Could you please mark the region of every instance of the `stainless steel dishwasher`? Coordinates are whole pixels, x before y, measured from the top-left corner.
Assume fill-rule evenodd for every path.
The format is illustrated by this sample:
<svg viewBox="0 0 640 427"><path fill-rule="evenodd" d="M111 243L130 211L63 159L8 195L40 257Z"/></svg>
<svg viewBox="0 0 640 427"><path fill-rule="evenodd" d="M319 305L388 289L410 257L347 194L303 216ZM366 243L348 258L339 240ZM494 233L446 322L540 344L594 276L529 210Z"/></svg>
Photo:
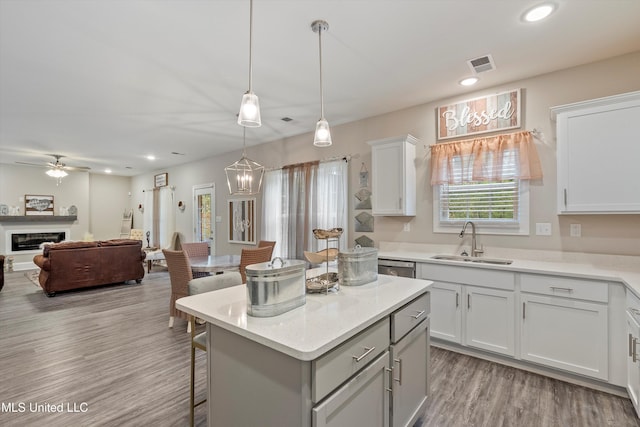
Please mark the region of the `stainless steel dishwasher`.
<svg viewBox="0 0 640 427"><path fill-rule="evenodd" d="M378 259L378 274L382 274L403 277L416 278L416 263L411 261L402 261L386 259Z"/></svg>

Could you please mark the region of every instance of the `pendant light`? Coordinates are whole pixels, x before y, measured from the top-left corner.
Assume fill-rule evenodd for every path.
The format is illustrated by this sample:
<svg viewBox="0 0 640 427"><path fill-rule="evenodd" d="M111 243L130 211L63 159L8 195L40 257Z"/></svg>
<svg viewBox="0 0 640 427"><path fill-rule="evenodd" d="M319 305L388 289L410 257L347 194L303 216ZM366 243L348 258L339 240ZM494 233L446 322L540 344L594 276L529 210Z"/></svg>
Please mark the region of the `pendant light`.
<svg viewBox="0 0 640 427"><path fill-rule="evenodd" d="M326 31L329 29L329 25L326 21L320 20L316 20L311 25L312 30L318 33L319 39L320 76L320 88L321 110L321 117L317 123L314 138L314 145L318 147L327 147L333 144L332 142L329 125L324 116L323 86L322 65L322 31Z"/></svg>
<svg viewBox="0 0 640 427"><path fill-rule="evenodd" d="M254 195L260 192L262 180L264 173L264 167L256 162L246 157L246 126L243 130L243 151L241 159L229 166L225 167L225 172L227 179L228 188L231 195Z"/></svg>
<svg viewBox="0 0 640 427"><path fill-rule="evenodd" d="M261 127L261 117L258 97L252 90L252 33L253 11L253 0L250 0L250 20L249 43L249 90L243 95L237 121L239 125L246 127Z"/></svg>

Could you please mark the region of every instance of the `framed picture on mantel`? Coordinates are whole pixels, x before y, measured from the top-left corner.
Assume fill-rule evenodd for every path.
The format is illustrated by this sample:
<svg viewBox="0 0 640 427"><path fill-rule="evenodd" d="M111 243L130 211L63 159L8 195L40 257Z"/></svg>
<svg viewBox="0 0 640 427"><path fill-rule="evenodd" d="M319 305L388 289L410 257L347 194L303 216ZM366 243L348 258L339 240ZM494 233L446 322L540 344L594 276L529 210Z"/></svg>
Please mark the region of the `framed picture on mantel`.
<svg viewBox="0 0 640 427"><path fill-rule="evenodd" d="M54 216L54 196L50 195L25 195L25 215L30 216L37 215L41 215Z"/></svg>

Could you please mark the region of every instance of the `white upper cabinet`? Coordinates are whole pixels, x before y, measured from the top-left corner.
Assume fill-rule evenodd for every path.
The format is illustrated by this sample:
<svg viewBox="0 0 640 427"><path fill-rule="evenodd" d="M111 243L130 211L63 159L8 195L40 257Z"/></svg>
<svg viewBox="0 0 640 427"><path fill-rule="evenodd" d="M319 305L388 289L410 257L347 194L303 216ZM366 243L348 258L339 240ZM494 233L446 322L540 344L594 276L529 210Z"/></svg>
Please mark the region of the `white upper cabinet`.
<svg viewBox="0 0 640 427"><path fill-rule="evenodd" d="M387 216L416 216L416 180L415 157L415 146L418 140L409 134L405 136L382 139L368 142L372 150L372 215Z"/></svg>
<svg viewBox="0 0 640 427"><path fill-rule="evenodd" d="M556 117L557 153L557 209L560 214L640 213L640 192L636 189L640 178L640 131L638 127L640 120L640 91L551 108L552 115Z"/></svg>

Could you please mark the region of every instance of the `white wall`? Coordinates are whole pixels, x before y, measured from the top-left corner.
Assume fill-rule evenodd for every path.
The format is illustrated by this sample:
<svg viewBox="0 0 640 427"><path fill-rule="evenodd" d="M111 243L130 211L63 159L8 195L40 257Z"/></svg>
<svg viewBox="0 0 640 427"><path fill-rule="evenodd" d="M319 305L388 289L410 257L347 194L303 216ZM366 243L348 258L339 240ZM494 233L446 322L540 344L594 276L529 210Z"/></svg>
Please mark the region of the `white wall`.
<svg viewBox="0 0 640 427"><path fill-rule="evenodd" d="M418 200L416 216L407 218L375 217L375 232L366 234L375 241L402 241L420 243L456 244L458 235L432 233L432 191L428 181L429 146L435 142L436 108L440 105L515 88L523 88L523 128L529 130L535 128L544 134L545 142L536 141L544 172L544 180L531 186L531 229L535 230L535 222L548 222L552 224L552 236L480 236L479 241L486 246L615 254L640 255L640 215L605 215L557 216L556 211L555 131L549 115L549 107L627 92L640 90L640 52L469 93L461 97L450 98L339 126L332 125L333 146L324 149L314 148L312 143L314 123L308 123L310 133L248 148L247 156L270 168L306 161L348 155L353 157L350 166L350 219L355 215L353 194L359 189L358 176L362 163L371 171L371 150L365 141L410 133L420 140L416 152ZM72 173L59 187L38 169L0 165L0 203L17 204L17 198L31 192L54 195L64 205L77 204L80 214L79 219L72 231L73 238L80 238L93 226L104 237L110 232L105 228L125 207L119 204L129 202L128 206L134 209L134 227L142 228L142 217L136 208L144 199L142 190L152 188L154 173L168 172L169 185L175 186L176 204L180 199L187 204L184 212L176 211L177 228L188 242L192 240L193 214L192 185L214 182L216 186L216 215L223 217L216 230L216 253L240 253L241 245L228 243L226 205L228 198L224 167L239 159L241 152L232 153L130 178L131 197L123 197L124 182L116 177L90 179ZM117 202L108 209L93 207L105 199L95 194L94 188ZM582 223L582 238L569 237L570 223ZM354 233L350 223L349 244L362 233ZM405 222L410 222L411 232L402 232ZM326 111L331 124L339 120ZM260 194L258 198L258 214L262 207ZM86 216L89 209L91 199L91 218ZM211 141L221 144L225 141Z"/></svg>
<svg viewBox="0 0 640 427"><path fill-rule="evenodd" d="M99 174L90 174L90 189L89 193L90 201L90 218L88 230L93 234L94 239L99 240L105 240L119 237L122 223L123 211L131 209L132 194L130 196L131 178Z"/></svg>
<svg viewBox="0 0 640 427"><path fill-rule="evenodd" d="M420 140L416 152L418 204L416 217L375 217L375 232L366 234L377 243L381 241L399 241L442 244L458 244L457 234L432 233L432 190L429 184L429 145L436 143L436 108L441 105L515 88L523 88L523 130L537 129L545 136L544 142L535 140L543 167L544 179L531 185L530 216L531 235L527 236L497 236L483 235L479 239L485 246L614 254L640 255L640 215L576 215L557 216L555 203L556 181L555 157L556 153L554 124L550 120L549 109L554 106L627 92L640 90L640 52L632 54L514 82L454 98L450 98L339 126L332 126L333 146L323 149L312 147L312 132L315 123L309 123L310 133L249 148L248 156L268 167L279 167L288 164L345 155L353 156L350 167L350 219L355 215L353 194L359 189L358 176L362 163L371 171L371 151L365 141L410 133ZM228 198L223 168L239 158L240 152L227 155L203 160L168 170L170 181L176 185L177 198L189 200L191 185L212 180L216 183L217 214L224 218L216 234L218 253L239 253L241 245L226 243L226 202ZM190 239L192 207L190 202L185 212L178 214L178 229ZM151 186L154 178L151 174L133 178L134 195L141 188ZM535 236L535 222L547 222L552 224L552 236ZM569 237L570 223L581 223L582 238ZM349 241L352 246L353 240L363 233L353 233L353 224L349 224ZM403 232L403 225L410 222L411 232ZM327 113L330 123L338 119ZM258 196L258 208L261 209L261 200Z"/></svg>
<svg viewBox="0 0 640 427"><path fill-rule="evenodd" d="M54 214L58 216L60 207L76 206L78 210L78 220L72 223L56 223L59 228L70 228L71 236L66 238L77 240L82 238L85 232L89 231L90 211L89 196L90 192L89 185L89 174L85 172L74 172L65 177L60 185L56 185L56 180L45 174L46 169L26 166L0 164L0 203L6 204L10 206L19 206L23 215L25 211L24 196L28 194L33 195L54 195ZM0 252L5 254L6 242L5 235L7 229L25 229L25 223L0 223ZM27 255L14 255L15 263L31 261L33 254Z"/></svg>

